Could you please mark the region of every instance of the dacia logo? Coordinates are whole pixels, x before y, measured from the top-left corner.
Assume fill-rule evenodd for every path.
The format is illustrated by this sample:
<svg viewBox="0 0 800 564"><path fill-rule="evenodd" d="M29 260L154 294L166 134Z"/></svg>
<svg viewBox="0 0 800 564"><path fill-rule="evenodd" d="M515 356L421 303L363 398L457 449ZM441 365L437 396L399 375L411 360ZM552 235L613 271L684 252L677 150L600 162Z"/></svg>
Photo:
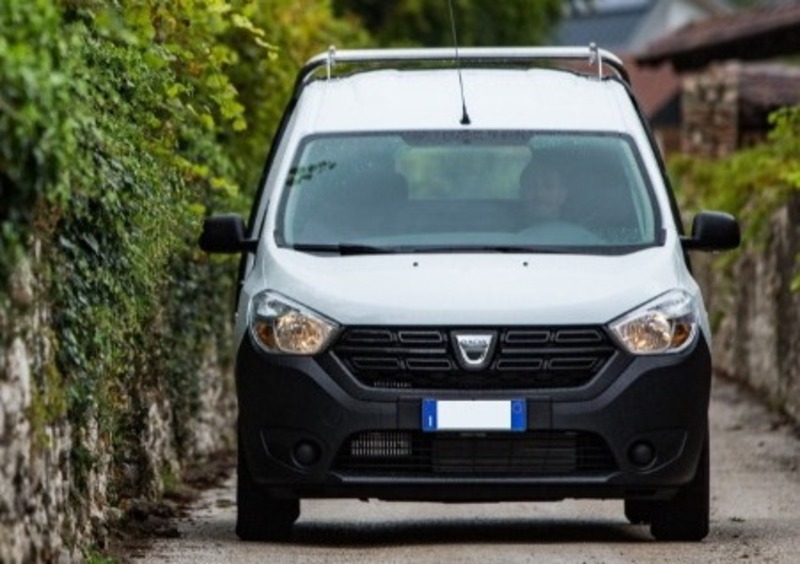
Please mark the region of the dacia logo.
<svg viewBox="0 0 800 564"><path fill-rule="evenodd" d="M462 368L466 370L480 370L486 367L491 360L494 349L496 338L496 332L485 331L487 332L453 332L452 337L457 359Z"/></svg>

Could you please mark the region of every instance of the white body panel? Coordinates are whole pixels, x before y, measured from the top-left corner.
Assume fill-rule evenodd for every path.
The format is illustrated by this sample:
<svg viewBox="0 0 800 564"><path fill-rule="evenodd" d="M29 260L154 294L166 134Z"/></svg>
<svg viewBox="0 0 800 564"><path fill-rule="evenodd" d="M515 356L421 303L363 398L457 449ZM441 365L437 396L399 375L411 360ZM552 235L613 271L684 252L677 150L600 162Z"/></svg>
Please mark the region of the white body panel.
<svg viewBox="0 0 800 564"><path fill-rule="evenodd" d="M665 244L625 255L452 253L333 256L299 252L278 247L273 236L280 199L294 152L305 136L326 132L461 129L461 104L456 71L376 71L309 84L304 90L278 152L283 158L274 163L258 213L265 223L255 223L260 234L259 249L247 272L237 314L237 343L244 336L248 303L251 295L270 288L344 325L480 326L605 324L671 289L684 289L699 298L698 287L687 271L663 178L640 119L624 86L619 82L547 70L464 70L464 86L472 129L586 131L619 132L631 136L639 150L661 214ZM701 312L703 333L710 339L705 312Z"/></svg>
<svg viewBox="0 0 800 564"><path fill-rule="evenodd" d="M337 256L320 256L274 247L245 285L240 305L237 341L244 335L247 304L251 295L265 289L275 290L343 325L449 326L575 325L608 323L640 305L672 289L681 288L700 298L699 289L686 270L679 244L673 238L667 245L620 256L505 254L429 254ZM711 338L706 316L703 310L700 323L707 340Z"/></svg>

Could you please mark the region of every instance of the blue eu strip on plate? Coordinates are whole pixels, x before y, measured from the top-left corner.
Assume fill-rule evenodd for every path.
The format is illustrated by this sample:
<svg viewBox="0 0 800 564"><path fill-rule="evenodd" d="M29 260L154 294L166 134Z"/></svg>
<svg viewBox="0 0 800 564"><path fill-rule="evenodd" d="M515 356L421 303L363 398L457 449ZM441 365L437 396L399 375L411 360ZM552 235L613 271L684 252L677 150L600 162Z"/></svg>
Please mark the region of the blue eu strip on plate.
<svg viewBox="0 0 800 564"><path fill-rule="evenodd" d="M527 411L525 399L499 400L446 400L424 399L422 403L422 429L427 432L440 431L516 431L521 432L527 430Z"/></svg>

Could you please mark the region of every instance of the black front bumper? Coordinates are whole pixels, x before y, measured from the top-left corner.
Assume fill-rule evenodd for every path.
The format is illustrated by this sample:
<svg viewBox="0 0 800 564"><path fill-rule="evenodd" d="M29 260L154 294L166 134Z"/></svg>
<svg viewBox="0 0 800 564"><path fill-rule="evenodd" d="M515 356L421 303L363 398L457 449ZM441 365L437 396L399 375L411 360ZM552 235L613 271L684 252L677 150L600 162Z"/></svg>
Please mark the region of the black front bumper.
<svg viewBox="0 0 800 564"><path fill-rule="evenodd" d="M584 386L574 389L450 391L373 390L357 384L331 354L314 358L264 355L246 338L240 348L236 365L240 443L255 481L267 487L273 495L288 497L337 497L457 501L545 500L568 498L666 498L693 478L706 434L712 363L707 344L702 337L688 351L670 356L632 357L619 352L602 373ZM383 464L360 467L342 463L354 439L388 436L390 448L394 437L403 437L404 445L425 443L425 449L469 449L469 441L482 441L480 436L465 436L438 444L437 433L422 433L421 399L526 399L528 432L521 435L485 435L505 448L520 451L513 442L528 441L521 449L529 453L567 440L573 448L588 440L603 451L603 464L581 465L580 451L570 459L544 456L551 465L532 472L535 457L506 472L498 472L496 467L476 465L474 471L439 464L436 452L418 466L390 465L401 458L384 457ZM630 456L636 444L652 446L655 456L651 462L637 465Z"/></svg>

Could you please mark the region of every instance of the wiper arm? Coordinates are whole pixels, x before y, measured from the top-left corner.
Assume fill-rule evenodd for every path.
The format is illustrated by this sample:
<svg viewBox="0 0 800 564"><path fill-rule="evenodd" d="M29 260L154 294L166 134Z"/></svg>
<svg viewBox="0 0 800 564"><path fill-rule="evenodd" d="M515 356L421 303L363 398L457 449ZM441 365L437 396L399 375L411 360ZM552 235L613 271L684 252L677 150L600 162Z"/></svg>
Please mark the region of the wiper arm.
<svg viewBox="0 0 800 564"><path fill-rule="evenodd" d="M305 244L296 244L290 247L291 249L303 252L325 252L343 255L376 254L393 254L399 252L396 249L362 244L351 244L347 243L335 244L315 244L317 243Z"/></svg>

